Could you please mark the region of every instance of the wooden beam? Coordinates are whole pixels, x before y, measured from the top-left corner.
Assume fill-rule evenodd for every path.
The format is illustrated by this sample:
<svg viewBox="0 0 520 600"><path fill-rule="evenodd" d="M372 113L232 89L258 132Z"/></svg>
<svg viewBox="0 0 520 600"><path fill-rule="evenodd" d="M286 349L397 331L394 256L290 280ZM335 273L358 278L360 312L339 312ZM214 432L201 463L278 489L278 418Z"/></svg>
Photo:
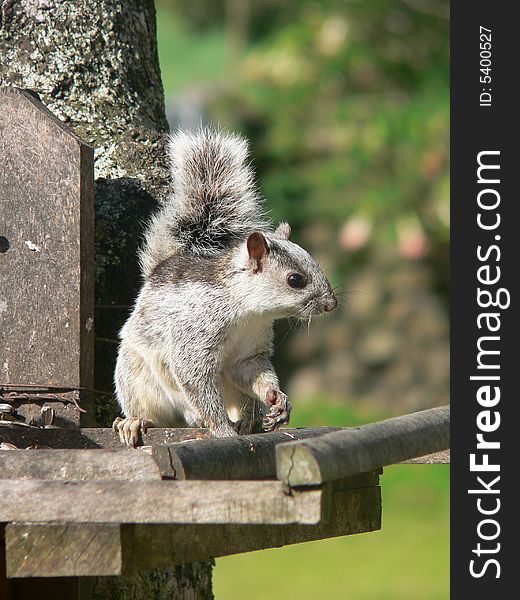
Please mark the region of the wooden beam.
<svg viewBox="0 0 520 600"><path fill-rule="evenodd" d="M145 453L129 449L113 450L96 449L92 450L46 450L42 449L37 451L31 450L21 450L0 452L0 478L11 480L58 480L75 481L98 480L117 480L134 481L161 480L161 473L157 464L153 457Z"/></svg>
<svg viewBox="0 0 520 600"><path fill-rule="evenodd" d="M124 569L130 572L154 568L164 567L236 554L340 536L371 532L381 528L381 492L379 487L336 492L331 499L331 518L327 521L312 525L299 524L285 525L198 525L150 526L123 526L124 554ZM135 552L140 545L147 549L147 553Z"/></svg>
<svg viewBox="0 0 520 600"><path fill-rule="evenodd" d="M377 468L449 448L449 433L450 413L449 406L419 412L356 428L343 430L331 433L309 440L280 444L276 447L277 475L280 480L291 486L319 485L326 482L373 470Z"/></svg>
<svg viewBox="0 0 520 600"><path fill-rule="evenodd" d="M92 448L118 449L123 447L117 434L110 428L40 428L0 423L0 442L5 442L13 444L19 448L26 448L30 447L64 449L87 449ZM149 428L146 434L142 435L141 439L143 446L155 446L204 439L215 439L207 428ZM293 439L297 440L329 433L340 429L331 427L320 427L316 428L291 428L278 430L271 439L276 440ZM256 436L273 436L273 432L268 434L254 434L252 437L256 440ZM236 439L250 438L250 436L242 436Z"/></svg>
<svg viewBox="0 0 520 600"><path fill-rule="evenodd" d="M96 481L74 482L30 480L0 480L0 522L22 521L27 522L112 523L244 524L281 524L298 523L315 524L322 519L324 511L324 493L321 489L308 491L286 495L284 484L277 481L225 481L148 481L144 482L118 481Z"/></svg>
<svg viewBox="0 0 520 600"><path fill-rule="evenodd" d="M296 441L315 437L340 429L331 427L323 427L312 429L288 429L267 433L239 436L231 438L212 438L204 440L153 447L152 453L160 466L164 477L181 480L259 480L276 478L276 464L275 449L277 444L289 441Z"/></svg>
<svg viewBox="0 0 520 600"><path fill-rule="evenodd" d="M11 523L6 527L7 572L9 577L56 577L130 574L144 570L170 567L180 564L240 553L344 535L349 535L378 530L381 526L381 493L378 485L349 489L349 485L369 484L367 477L344 483L345 489L340 485L331 490L329 501L329 520L313 525L292 524L284 525L241 525L237 524L213 525L133 525L70 523L65 524ZM370 482L377 481L377 474L371 474Z"/></svg>
<svg viewBox="0 0 520 600"><path fill-rule="evenodd" d="M16 425L10 425L0 424L0 442L5 442L13 444L19 448L35 447L39 448L72 449L91 449L95 448L116 449L123 448L118 435L110 428L33 428ZM200 439L211 437L209 429L189 428L150 428L142 438L143 445L148 446Z"/></svg>
<svg viewBox="0 0 520 600"><path fill-rule="evenodd" d="M97 449L78 450L74 449L39 449L36 455L34 450L22 450L0 453L0 479L76 480L113 479L140 480L163 478L185 480L251 480L274 479L276 474L275 445L284 441L307 439L338 428L317 428L275 432L230 438L211 439L145 447L140 450L131 450L121 447L115 450Z"/></svg>
<svg viewBox="0 0 520 600"><path fill-rule="evenodd" d="M111 428L72 428L68 429L60 428L32 428L6 424L0 425L0 442L8 442L22 449L29 447L64 449L92 449L96 448L115 449L123 449L118 436ZM202 428L150 428L142 440L144 446L153 446L175 444L189 441L213 439L209 430ZM317 428L294 428L278 430L275 435L295 436L296 440L314 437L335 431L341 430L341 428L329 427ZM449 451L405 461L417 463L449 462ZM273 435L271 434L253 434L254 441L258 435ZM251 436L241 436L240 440Z"/></svg>

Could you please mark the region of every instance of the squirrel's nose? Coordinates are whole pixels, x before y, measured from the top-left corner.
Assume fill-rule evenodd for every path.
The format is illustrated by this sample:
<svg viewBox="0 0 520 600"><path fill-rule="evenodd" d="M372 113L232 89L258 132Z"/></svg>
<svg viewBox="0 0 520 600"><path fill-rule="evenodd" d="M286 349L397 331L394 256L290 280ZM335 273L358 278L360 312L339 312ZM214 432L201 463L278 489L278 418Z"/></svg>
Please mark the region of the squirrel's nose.
<svg viewBox="0 0 520 600"><path fill-rule="evenodd" d="M337 307L337 300L334 294L332 293L323 298L323 310L327 312L329 312L333 310Z"/></svg>

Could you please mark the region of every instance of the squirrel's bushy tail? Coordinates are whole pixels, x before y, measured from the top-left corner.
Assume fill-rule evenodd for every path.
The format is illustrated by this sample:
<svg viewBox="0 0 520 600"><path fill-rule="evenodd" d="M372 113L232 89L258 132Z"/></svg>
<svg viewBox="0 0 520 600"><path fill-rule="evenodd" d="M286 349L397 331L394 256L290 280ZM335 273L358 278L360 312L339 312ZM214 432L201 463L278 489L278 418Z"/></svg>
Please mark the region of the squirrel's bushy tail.
<svg viewBox="0 0 520 600"><path fill-rule="evenodd" d="M171 255L184 252L199 256L213 254L229 246L236 240L243 239L252 231L266 229L268 224L255 184L254 175L249 163L247 141L242 137L207 128L200 128L196 133L179 132L169 137L168 147L171 164L173 189L166 202L150 221L140 255L141 268L145 277L150 275L160 262Z"/></svg>

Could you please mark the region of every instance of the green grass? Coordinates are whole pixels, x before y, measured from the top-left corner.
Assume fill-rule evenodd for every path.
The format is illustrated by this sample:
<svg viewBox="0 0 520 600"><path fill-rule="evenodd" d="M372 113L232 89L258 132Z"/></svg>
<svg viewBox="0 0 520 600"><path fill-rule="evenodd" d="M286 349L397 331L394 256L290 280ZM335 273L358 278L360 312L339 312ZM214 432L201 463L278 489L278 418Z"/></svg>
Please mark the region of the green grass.
<svg viewBox="0 0 520 600"><path fill-rule="evenodd" d="M319 598L330 600L444 600L449 598L449 467L442 465L409 465L388 467L381 479L383 495L383 529L377 532L314 542L218 559L214 575L214 591L216 600L245 599L249 600L284 599L313 600Z"/></svg>
<svg viewBox="0 0 520 600"><path fill-rule="evenodd" d="M383 524L382 531L302 544L218 559L214 573L214 591L216 600L282 600L313 600L320 598L332 600L444 600L449 598L449 465L404 465L386 468L381 479L383 502ZM355 426L385 417L364 412L354 411L344 404L316 401L295 408L291 424L297 426L346 425Z"/></svg>
<svg viewBox="0 0 520 600"><path fill-rule="evenodd" d="M170 10L159 9L157 15L157 29L159 58L166 97L177 93L199 83L214 82L220 80L224 72L226 56L226 45L224 31L219 29L201 33L193 32Z"/></svg>
<svg viewBox="0 0 520 600"><path fill-rule="evenodd" d="M356 427L368 423L384 419L392 416L388 414L377 413L358 406L355 409L344 401L334 400L325 401L322 399L314 398L298 403L291 414L291 421L290 425L293 427L314 427L329 426Z"/></svg>

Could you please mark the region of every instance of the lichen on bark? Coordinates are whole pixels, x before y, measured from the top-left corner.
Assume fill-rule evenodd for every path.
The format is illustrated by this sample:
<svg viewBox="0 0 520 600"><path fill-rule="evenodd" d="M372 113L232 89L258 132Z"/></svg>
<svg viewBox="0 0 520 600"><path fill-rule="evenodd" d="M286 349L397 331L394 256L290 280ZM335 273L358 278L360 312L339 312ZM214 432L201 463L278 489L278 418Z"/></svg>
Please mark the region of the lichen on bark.
<svg viewBox="0 0 520 600"><path fill-rule="evenodd" d="M110 577L98 578L93 587L93 600L141 600L145 599L162 600L213 600L211 576L213 561L207 561L193 565L185 565L159 571L154 571L127 577ZM206 568L197 568L199 564Z"/></svg>

